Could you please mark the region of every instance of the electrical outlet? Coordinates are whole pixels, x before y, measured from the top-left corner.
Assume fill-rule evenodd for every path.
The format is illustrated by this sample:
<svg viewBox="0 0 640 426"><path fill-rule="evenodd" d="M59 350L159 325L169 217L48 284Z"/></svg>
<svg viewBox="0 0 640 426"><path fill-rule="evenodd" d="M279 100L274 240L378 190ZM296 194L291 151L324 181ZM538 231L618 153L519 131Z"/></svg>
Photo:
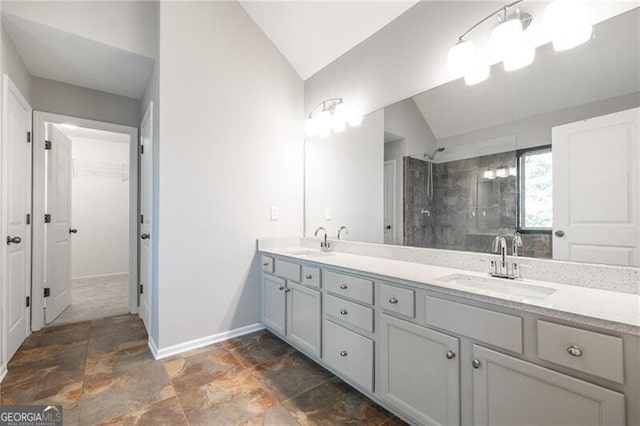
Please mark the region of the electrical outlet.
<svg viewBox="0 0 640 426"><path fill-rule="evenodd" d="M328 208L325 208L325 220L331 220L332 218L332 209L330 207L326 207Z"/></svg>
<svg viewBox="0 0 640 426"><path fill-rule="evenodd" d="M276 206L272 206L271 209L271 219L272 221L276 221L279 220L279 208Z"/></svg>

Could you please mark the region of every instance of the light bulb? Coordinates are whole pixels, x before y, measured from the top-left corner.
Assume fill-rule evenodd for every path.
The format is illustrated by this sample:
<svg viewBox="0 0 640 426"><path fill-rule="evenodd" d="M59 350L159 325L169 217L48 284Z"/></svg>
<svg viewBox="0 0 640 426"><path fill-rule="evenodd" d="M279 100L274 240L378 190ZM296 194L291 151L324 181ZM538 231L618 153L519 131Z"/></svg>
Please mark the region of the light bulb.
<svg viewBox="0 0 640 426"><path fill-rule="evenodd" d="M470 41L460 41L450 49L448 55L448 69L451 74L458 77L467 73L475 60L476 53L474 43Z"/></svg>
<svg viewBox="0 0 640 426"><path fill-rule="evenodd" d="M317 116L319 132L320 136L325 137L329 136L331 132L332 124L332 117L331 113L327 110L322 110Z"/></svg>
<svg viewBox="0 0 640 426"><path fill-rule="evenodd" d="M335 119L339 119L343 121L347 121L349 113L349 109L345 103L341 102L336 106L333 114Z"/></svg>
<svg viewBox="0 0 640 426"><path fill-rule="evenodd" d="M318 120L316 118L310 117L305 120L305 132L307 136L311 137L316 136L319 132Z"/></svg>
<svg viewBox="0 0 640 426"><path fill-rule="evenodd" d="M333 119L332 130L337 133L339 133L343 132L346 128L346 121L342 118L334 114Z"/></svg>
<svg viewBox="0 0 640 426"><path fill-rule="evenodd" d="M580 45L584 43L590 39L592 33L593 27L588 18L586 8L583 2L579 0L554 0L546 6L543 18L543 27L546 34L553 42L554 49L557 51L564 51Z"/></svg>
<svg viewBox="0 0 640 426"><path fill-rule="evenodd" d="M485 62L478 58L475 63L469 69L465 74L464 78L466 85L474 85L484 81L489 77L490 73L490 69L489 65Z"/></svg>
<svg viewBox="0 0 640 426"><path fill-rule="evenodd" d="M510 19L500 24L492 30L489 42L491 57L494 62L502 62L513 50L518 48L521 43L523 33L521 20L517 19Z"/></svg>

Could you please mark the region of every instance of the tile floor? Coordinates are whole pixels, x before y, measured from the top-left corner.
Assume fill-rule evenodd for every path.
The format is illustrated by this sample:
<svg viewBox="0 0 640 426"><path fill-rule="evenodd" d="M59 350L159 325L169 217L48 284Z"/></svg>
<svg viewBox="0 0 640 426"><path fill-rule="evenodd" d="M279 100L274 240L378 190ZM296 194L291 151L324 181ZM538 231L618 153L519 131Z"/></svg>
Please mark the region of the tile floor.
<svg viewBox="0 0 640 426"><path fill-rule="evenodd" d="M129 313L128 299L129 301L129 289L128 274L122 274L111 276L74 279L71 283L71 304L51 325L58 325L68 323L73 323Z"/></svg>
<svg viewBox="0 0 640 426"><path fill-rule="evenodd" d="M340 424L399 425L404 423L304 356L265 330L158 361L154 360L147 346L147 335L141 321L132 314L48 328L31 334L9 364L9 373L0 386L0 404L62 404L65 425L119 424L164 425L294 425L301 424L336 425Z"/></svg>

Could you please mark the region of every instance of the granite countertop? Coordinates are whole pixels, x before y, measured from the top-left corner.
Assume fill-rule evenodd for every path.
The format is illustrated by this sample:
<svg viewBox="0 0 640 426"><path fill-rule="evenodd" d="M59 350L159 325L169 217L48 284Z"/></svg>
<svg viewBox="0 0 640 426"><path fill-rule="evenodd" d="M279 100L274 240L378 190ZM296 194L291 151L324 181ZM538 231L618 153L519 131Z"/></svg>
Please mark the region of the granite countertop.
<svg viewBox="0 0 640 426"><path fill-rule="evenodd" d="M488 274L411 262L337 252L326 253L302 247L291 247L287 248L261 248L261 252L331 267L336 267L367 274L379 279L417 286L436 292L539 314L601 328L640 336L640 295L562 284L530 280L526 279L527 270L522 270L523 280L510 280L490 279ZM526 297L526 293L516 294L508 291L509 286L522 286L543 287L545 291L556 290L545 298ZM490 284L491 289L462 285L442 279L457 274L461 274L468 277L476 277ZM504 282L505 291L499 291Z"/></svg>

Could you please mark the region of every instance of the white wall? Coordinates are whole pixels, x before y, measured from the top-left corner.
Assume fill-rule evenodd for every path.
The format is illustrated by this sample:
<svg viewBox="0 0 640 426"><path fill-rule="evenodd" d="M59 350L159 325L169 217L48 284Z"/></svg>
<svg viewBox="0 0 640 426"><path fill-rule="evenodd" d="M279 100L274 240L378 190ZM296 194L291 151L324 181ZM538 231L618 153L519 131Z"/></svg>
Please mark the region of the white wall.
<svg viewBox="0 0 640 426"><path fill-rule="evenodd" d="M0 30L2 32L1 43L1 52L3 68L1 72L8 74L13 82L27 100L31 103L32 97L31 76L19 55L14 44L4 28Z"/></svg>
<svg viewBox="0 0 640 426"><path fill-rule="evenodd" d="M159 205L158 262L159 306L159 339L156 343L162 348L255 323L260 320L260 269L256 254L256 238L261 236L298 235L302 232L303 206L303 83L289 64L240 6L234 2L161 2L160 6L159 97L160 102ZM279 221L270 221L270 206L279 206Z"/></svg>
<svg viewBox="0 0 640 426"><path fill-rule="evenodd" d="M155 7L154 2L149 1L9 1L4 0L3 10L8 13L93 40L142 55L154 58L155 50L155 19L149 19Z"/></svg>
<svg viewBox="0 0 640 426"><path fill-rule="evenodd" d="M502 6L504 2L478 1L424 1L418 3L388 25L305 81L305 110L308 111L324 99L340 96L347 101L358 102L366 113L379 109L452 80L447 70L446 61L448 51L462 33L480 19ZM593 22L598 22L638 6L636 2L614 1L588 1ZM529 2L521 7L536 16L529 30L539 29L543 10L547 1ZM474 40L481 49L485 48L491 26L484 26L474 33ZM536 41L537 45L549 41L541 39Z"/></svg>
<svg viewBox="0 0 640 426"><path fill-rule="evenodd" d="M72 182L72 227L78 229L78 233L72 236L72 278L88 277L128 273L129 267L129 181L128 176L130 151L128 143L72 137L72 154L74 165L74 172ZM126 172L127 179L101 167L93 167L104 163L121 164Z"/></svg>
<svg viewBox="0 0 640 426"><path fill-rule="evenodd" d="M312 236L319 226L325 227L331 236L335 236L342 225L347 226L349 232L347 239L375 243L382 243L384 239L383 220L383 189L384 177L383 172L384 150L384 111L380 110L366 116L361 126L356 128L348 128L344 132L324 138L318 137L307 139L305 149L305 202L306 228L305 235ZM331 208L331 220L325 220L325 208Z"/></svg>
<svg viewBox="0 0 640 426"><path fill-rule="evenodd" d="M135 127L139 126L141 117L139 100L103 92L37 77L33 77L31 81L32 89L32 106L34 110L53 113Z"/></svg>

